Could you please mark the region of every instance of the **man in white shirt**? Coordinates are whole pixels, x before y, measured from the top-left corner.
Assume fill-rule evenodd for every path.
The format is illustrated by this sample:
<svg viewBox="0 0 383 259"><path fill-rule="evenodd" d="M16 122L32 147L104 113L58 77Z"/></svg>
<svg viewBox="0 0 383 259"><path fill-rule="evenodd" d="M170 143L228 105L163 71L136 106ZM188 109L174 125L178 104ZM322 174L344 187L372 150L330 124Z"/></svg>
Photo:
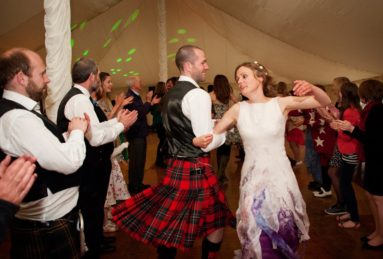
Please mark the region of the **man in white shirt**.
<svg viewBox="0 0 383 259"><path fill-rule="evenodd" d="M177 249L190 249L198 237L206 236L202 244L202 259L215 259L220 248L223 236L223 228L228 225L235 227L235 218L228 208L223 190L219 186L217 177L211 168L209 155L205 151L193 146L193 138L197 136L212 133L213 123L211 117L211 99L208 93L200 88L198 83L204 81L208 66L204 51L198 47L188 45L180 48L176 55L176 64L182 74L174 87L163 97L162 116L167 138L170 158L164 179L161 184L144 191L116 207L113 212L119 225L123 225L123 229L142 242L156 245L159 259L168 259L175 258ZM222 144L225 140L225 134L213 136L212 143Z"/></svg>
<svg viewBox="0 0 383 259"><path fill-rule="evenodd" d="M0 147L2 152L13 157L19 157L25 154L33 156L37 159L36 172L38 176L34 184L21 204L13 222L11 230L11 258L38 258L42 256L49 258L74 258L79 257L79 236L75 225L77 213L76 209L79 193L79 175L75 173L83 163L86 151L84 137L88 124L87 120L76 117L69 124L66 139L54 123L35 110L45 91L49 82L43 60L37 53L27 49L16 48L4 52L0 57L0 85L4 90L0 105Z"/></svg>
<svg viewBox="0 0 383 259"><path fill-rule="evenodd" d="M85 256L87 258L98 258L102 252L110 252L115 250L115 246L111 245L110 242L105 242L103 235L104 207L111 170L111 163L110 156L114 148L113 142L121 132L128 129L137 119L137 111L120 110L116 118L108 120L100 107L92 101L90 94L100 86L99 70L95 62L88 58L82 58L73 65L72 70L72 77L74 85L66 95L61 102L58 110L57 121L58 126L63 130L67 129L68 121L75 117L87 114L90 119L89 130L85 136L86 138L87 154L83 165L80 170L81 178L79 204L84 220L85 241L89 249Z"/></svg>

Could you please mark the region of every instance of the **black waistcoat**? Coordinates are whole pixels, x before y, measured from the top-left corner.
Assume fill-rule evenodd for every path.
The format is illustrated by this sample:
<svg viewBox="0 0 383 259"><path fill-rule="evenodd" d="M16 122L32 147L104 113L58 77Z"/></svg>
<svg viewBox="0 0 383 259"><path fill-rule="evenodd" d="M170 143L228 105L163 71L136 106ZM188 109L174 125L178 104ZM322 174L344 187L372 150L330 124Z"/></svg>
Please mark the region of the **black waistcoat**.
<svg viewBox="0 0 383 259"><path fill-rule="evenodd" d="M86 157L83 165L80 169L82 178L92 177L93 172L88 169L92 168L94 164L98 162L111 163L110 157L113 151L114 147L113 142L107 143L96 147L90 145L87 139L85 139L86 147ZM69 121L65 116L64 112L66 103L74 96L78 94L83 94L78 88L72 87L68 93L64 97L60 104L58 109L57 120L58 127L62 130L66 131L68 127ZM95 112L100 122L103 122L107 120L107 118L101 108L90 100L94 107Z"/></svg>
<svg viewBox="0 0 383 259"><path fill-rule="evenodd" d="M193 146L192 141L195 136L193 132L191 122L182 112L182 101L184 96L191 90L197 88L192 83L183 81L178 81L174 87L164 96L162 114L163 122L166 132L167 140L169 148L169 153L171 156L192 157L199 157L205 153L200 148Z"/></svg>
<svg viewBox="0 0 383 259"><path fill-rule="evenodd" d="M48 194L47 189L49 188L52 193L56 193L57 192L71 187L78 186L80 182L80 178L78 173L74 173L67 175L63 174L53 171L47 170L43 168L36 162L36 168L35 172L38 176L35 182L23 201L24 202L34 201L46 197ZM45 126L52 134L58 138L60 142L64 143L65 141L59 128L51 121L40 113L34 111L30 111L42 120ZM4 115L5 113L14 109L21 109L28 110L23 106L13 101L5 99L0 99L0 117ZM3 159L6 155L0 150L0 159ZM16 156L11 159L16 159ZM27 127L29 125L24 125ZM35 136L31 136L32 138Z"/></svg>

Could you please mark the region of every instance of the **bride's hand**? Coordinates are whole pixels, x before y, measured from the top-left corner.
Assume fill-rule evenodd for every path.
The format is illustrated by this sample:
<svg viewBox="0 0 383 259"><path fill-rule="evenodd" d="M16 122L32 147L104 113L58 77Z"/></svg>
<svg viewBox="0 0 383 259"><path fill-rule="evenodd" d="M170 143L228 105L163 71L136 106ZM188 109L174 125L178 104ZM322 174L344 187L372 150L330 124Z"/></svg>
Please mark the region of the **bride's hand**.
<svg viewBox="0 0 383 259"><path fill-rule="evenodd" d="M193 138L193 145L197 147L204 148L205 148L211 143L213 139L213 135L211 134L205 134L207 135L202 135L198 137Z"/></svg>

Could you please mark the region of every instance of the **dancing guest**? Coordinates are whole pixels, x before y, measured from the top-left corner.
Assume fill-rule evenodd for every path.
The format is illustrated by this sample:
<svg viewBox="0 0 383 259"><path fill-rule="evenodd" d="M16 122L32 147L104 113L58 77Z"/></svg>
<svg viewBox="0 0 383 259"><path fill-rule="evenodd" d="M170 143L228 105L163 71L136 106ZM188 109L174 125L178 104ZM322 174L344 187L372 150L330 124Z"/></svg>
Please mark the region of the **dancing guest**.
<svg viewBox="0 0 383 259"><path fill-rule="evenodd" d="M235 226L235 219L227 206L225 196L218 183L217 177L212 171L208 154L199 148L193 146L192 141L196 135L206 134L212 131L213 123L211 117L211 102L209 94L200 88L198 84L204 81L208 66L204 51L196 46L187 45L180 48L176 55L176 64L181 73L179 80L173 88L164 96L162 117L166 131L171 158L169 159L165 177L159 185L148 189L129 199L123 204L118 205L112 213L119 226L133 237L139 241L157 246L158 258L163 259L175 258L177 249L184 250L190 249L197 238L204 238L202 245L202 259L215 259L223 240L223 228L227 225ZM217 141L220 146L225 140L224 134L220 136L214 136L212 145Z"/></svg>
<svg viewBox="0 0 383 259"><path fill-rule="evenodd" d="M239 65L235 71L235 79L238 84L240 93L249 99L232 106L214 128L214 134L222 134L234 125L238 127L245 149L245 159L241 174L239 207L237 211L237 231L242 247L242 252L237 254L237 258L297 258L296 252L300 241L304 241L309 239L308 231L309 225L305 204L285 150L284 139L285 126L288 113L292 110L314 108L329 104L330 100L327 94L320 89L305 81L299 80L294 81L294 96L270 98L268 85L271 81L268 71L264 66L256 62L247 62ZM204 146L209 135L194 139L193 143L198 146ZM215 146L211 145L209 149Z"/></svg>

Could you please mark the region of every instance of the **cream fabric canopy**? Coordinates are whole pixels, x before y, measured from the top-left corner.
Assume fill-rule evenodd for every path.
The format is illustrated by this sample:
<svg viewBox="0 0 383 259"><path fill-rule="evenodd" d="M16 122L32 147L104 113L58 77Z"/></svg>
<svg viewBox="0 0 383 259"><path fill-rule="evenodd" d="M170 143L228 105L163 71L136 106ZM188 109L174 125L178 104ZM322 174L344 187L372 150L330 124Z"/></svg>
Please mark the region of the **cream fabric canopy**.
<svg viewBox="0 0 383 259"><path fill-rule="evenodd" d="M305 79L315 83L328 84L337 76L346 76L353 80L381 76L383 64L381 47L383 42L383 17L380 13L383 9L383 2L375 0L266 0L195 0L191 1L175 0L166 0L162 14L165 18L165 31L159 24L159 1L153 0L71 0L70 5L70 20L72 52L71 63L81 56L88 56L96 60L102 70L112 73L115 87L123 87L126 76L136 74L141 76L145 85L153 85L161 78L159 61L160 55L166 53L165 72L168 77L178 74L174 62L174 54L180 45L191 43L198 45L206 51L210 68L207 83L211 82L216 74L225 74L232 82L234 69L240 62L256 60L269 68L276 80L284 80L290 82L295 79ZM0 52L15 46L27 47L37 51L45 58L44 0L2 0L0 4ZM165 46L159 47L159 31L165 39Z"/></svg>

